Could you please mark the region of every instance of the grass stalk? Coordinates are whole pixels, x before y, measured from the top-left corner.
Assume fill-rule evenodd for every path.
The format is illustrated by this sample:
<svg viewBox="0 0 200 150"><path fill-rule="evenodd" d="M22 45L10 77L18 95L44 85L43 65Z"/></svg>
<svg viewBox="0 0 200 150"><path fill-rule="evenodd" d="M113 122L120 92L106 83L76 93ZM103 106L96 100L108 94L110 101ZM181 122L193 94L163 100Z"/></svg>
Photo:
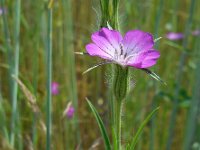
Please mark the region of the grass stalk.
<svg viewBox="0 0 200 150"><path fill-rule="evenodd" d="M9 81L10 93L8 94L13 95L13 87L12 89L13 81L11 76L12 74L13 62L12 58L13 59L11 44L10 34L9 29L7 17L6 13L4 13L2 14L3 22L3 29L5 40L6 51L6 55L9 66L8 70L9 74ZM9 136L11 136L6 138L9 140L10 143L10 139L8 139L12 136L11 135L14 135L14 132L11 128L11 132ZM0 0L2 8L3 7L5 7L5 2L4 0ZM7 132L7 136L8 134L7 130L2 129L6 132ZM12 101L12 95L10 98L12 103L13 99ZM13 122L15 121L10 121Z"/></svg>
<svg viewBox="0 0 200 150"><path fill-rule="evenodd" d="M159 37L159 33L161 18L163 13L164 1L165 0L160 0L159 3L159 4L156 15L155 21L154 36L155 39ZM150 132L150 150L154 150L155 139L155 135L156 123L155 124L156 119L156 115L154 115L151 120L150 123L151 123ZM155 94L152 100L152 110L153 110L157 107L158 107L156 103L156 95L158 92L158 85L156 81L152 81L154 82ZM159 46L157 41L155 44L155 49L158 49Z"/></svg>
<svg viewBox="0 0 200 150"><path fill-rule="evenodd" d="M115 119L115 129L116 139L116 143L115 150L121 150L121 127L122 123L121 119L122 115L122 110L123 102L121 101L117 101L116 99L115 104L114 110L115 115L114 113Z"/></svg>
<svg viewBox="0 0 200 150"><path fill-rule="evenodd" d="M172 143L174 134L174 128L176 124L176 119L178 108L178 101L179 93L181 85L183 74L183 69L187 55L188 38L190 31L192 21L193 17L194 9L196 0L191 0L191 3L189 12L189 16L186 23L185 30L185 38L184 38L182 46L183 46L183 52L181 54L179 62L179 66L177 72L176 81L176 85L174 93L174 99L172 111L170 118L168 133L168 137L166 145L166 150L170 150L171 148Z"/></svg>
<svg viewBox="0 0 200 150"><path fill-rule="evenodd" d="M37 98L37 91L38 83L37 81L38 73L37 69L38 71L38 47L39 47L37 44L36 49L34 52L34 54L33 58L34 56L34 60L35 64L34 62L33 73L33 89L34 89L33 93ZM32 138L33 144L33 148L36 148L36 144L37 140L36 142L37 136L37 126L38 114L34 112L33 115L32 131Z"/></svg>
<svg viewBox="0 0 200 150"><path fill-rule="evenodd" d="M15 9L14 32L14 62L12 70L12 74L17 77L18 77L19 71L19 58L20 40L20 18L21 4L21 0L16 0L15 3ZM13 82L12 97L12 114L11 125L11 129L10 142L12 147L14 147L15 143L15 138L17 119L19 116L17 109L17 100L18 88L18 84L12 78Z"/></svg>
<svg viewBox="0 0 200 150"><path fill-rule="evenodd" d="M198 111L200 103L200 85L200 76L199 78L200 71L200 67L197 67L195 77L193 78L197 79L195 81L193 96L191 101L191 105L190 106L187 120L186 125L186 129L184 139L183 146L183 150L186 150L191 149L192 143L195 138L194 136L195 136L196 127L198 118ZM196 51L198 52L197 56L200 56L199 47L200 49L200 36L196 41ZM196 64L196 66L200 66L200 60L198 60Z"/></svg>
<svg viewBox="0 0 200 150"><path fill-rule="evenodd" d="M46 136L46 150L50 150L51 148L51 135L52 117L51 111L52 109L52 100L51 91L52 73L52 7L50 7L48 8L47 27L47 50L46 48L47 54L47 63L46 67L47 73L47 95L46 112L46 125L47 129ZM51 3L51 0L50 1Z"/></svg>
<svg viewBox="0 0 200 150"><path fill-rule="evenodd" d="M72 40L73 42L74 38L73 31L74 31L73 24L73 17L71 8L72 4L71 0L66 0L68 1L63 0L64 13L64 27L65 31L64 38L64 46L66 54L65 56L68 71L69 75L68 80L69 87L68 85L69 96L70 100L72 100L73 105L75 108L75 110L78 110L78 102L77 83L75 65L74 46ZM81 141L79 125L78 118L78 111L76 111L73 120L73 126L75 133L76 138L76 142L80 145L81 145Z"/></svg>

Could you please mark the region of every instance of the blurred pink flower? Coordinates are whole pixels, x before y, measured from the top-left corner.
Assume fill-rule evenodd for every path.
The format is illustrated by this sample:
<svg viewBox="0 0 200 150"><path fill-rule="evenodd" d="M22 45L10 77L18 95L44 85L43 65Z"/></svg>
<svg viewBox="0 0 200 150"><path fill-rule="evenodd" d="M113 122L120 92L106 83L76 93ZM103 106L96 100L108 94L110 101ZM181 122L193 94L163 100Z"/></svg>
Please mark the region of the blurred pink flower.
<svg viewBox="0 0 200 150"><path fill-rule="evenodd" d="M6 9L1 7L0 8L0 15L3 15L1 14L6 13Z"/></svg>
<svg viewBox="0 0 200 150"><path fill-rule="evenodd" d="M166 34L166 38L170 40L180 40L184 38L184 34L180 33L172 32L170 32Z"/></svg>
<svg viewBox="0 0 200 150"><path fill-rule="evenodd" d="M63 113L63 117L65 117L65 116L69 119L70 119L74 116L75 110L75 109L72 104L73 103L69 102L66 108Z"/></svg>
<svg viewBox="0 0 200 150"><path fill-rule="evenodd" d="M200 30L194 30L192 33L193 36L199 36L200 34Z"/></svg>
<svg viewBox="0 0 200 150"><path fill-rule="evenodd" d="M3 9L1 7L0 9L0 15L4 14L3 13Z"/></svg>
<svg viewBox="0 0 200 150"><path fill-rule="evenodd" d="M51 87L51 91L53 95L55 95L59 94L59 84L56 82L52 82Z"/></svg>

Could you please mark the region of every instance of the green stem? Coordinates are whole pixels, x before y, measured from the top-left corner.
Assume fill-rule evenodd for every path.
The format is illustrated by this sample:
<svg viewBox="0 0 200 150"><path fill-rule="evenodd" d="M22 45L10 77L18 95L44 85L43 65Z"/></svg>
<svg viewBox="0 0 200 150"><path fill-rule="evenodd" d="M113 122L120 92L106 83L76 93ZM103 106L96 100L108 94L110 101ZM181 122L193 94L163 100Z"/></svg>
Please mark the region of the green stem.
<svg viewBox="0 0 200 150"><path fill-rule="evenodd" d="M72 44L71 40L74 40L73 23L72 13L71 7L72 9L72 2L69 0L63 0L63 7L65 11L64 12L64 30L68 32L65 32L64 39L65 55L67 67L67 71L70 72L68 79L69 85L68 83L69 99L73 100L72 101L73 105L75 108L75 110L79 110L78 109L78 98L76 76L75 64L74 47L73 42ZM75 132L76 140L80 145L80 147L82 147L81 142L80 130L78 118L78 111L76 111L76 112L73 118L73 131ZM72 37L70 40L68 37ZM74 143L69 143L72 144Z"/></svg>
<svg viewBox="0 0 200 150"><path fill-rule="evenodd" d="M188 38L190 30L192 23L192 22L194 11L195 4L196 0L191 0L190 11L189 10L189 15L185 28L185 37L182 44L184 50L181 55L180 58L179 63L179 67L177 71L176 82L176 86L174 95L174 99L172 112L170 118L169 128L168 133L168 138L166 144L166 150L171 150L171 147L173 139L174 134L174 130L176 123L176 119L178 111L178 107L179 101L178 103L179 94L181 86L182 79L183 75L183 70L184 66L187 56Z"/></svg>
<svg viewBox="0 0 200 150"><path fill-rule="evenodd" d="M20 44L19 42L20 36L20 16L21 4L21 0L17 0L15 4L15 17L14 34L14 46L15 44L14 50L15 48L14 57L14 61L12 74L16 77L18 77L19 71L19 48ZM12 101L12 113L11 130L11 143L12 147L14 147L15 141L16 124L17 118L17 102L18 84L13 80L15 79L12 79L13 81Z"/></svg>
<svg viewBox="0 0 200 150"><path fill-rule="evenodd" d="M51 125L52 121L51 108L52 107L51 104L52 103L51 90L52 73L52 8L49 8L48 11L48 15L47 34L47 65L47 96L46 110L47 116L46 125L47 129L46 138L46 149L49 150L50 150L51 146Z"/></svg>
<svg viewBox="0 0 200 150"><path fill-rule="evenodd" d="M122 110L123 102L121 101L116 101L115 103L115 107L114 112L115 110L114 114L115 113L114 117L115 115L115 124L114 122L115 126L116 141L116 144L115 149L117 150L121 150L121 126L122 120L121 122Z"/></svg>
<svg viewBox="0 0 200 150"><path fill-rule="evenodd" d="M113 28L120 30L119 25L118 14L119 4L119 0L113 0L113 17L114 15L113 19L112 23L113 21L112 27L113 25Z"/></svg>
<svg viewBox="0 0 200 150"><path fill-rule="evenodd" d="M114 65L113 68L114 68L113 72L114 70L113 76L114 74L113 81L113 93L115 101L113 99L114 111L113 109L114 117L114 123L113 125L115 137L115 141L114 146L116 150L120 150L121 148L121 124L122 108L123 100L126 98L127 92L129 88L128 68L124 68L118 65Z"/></svg>
<svg viewBox="0 0 200 150"><path fill-rule="evenodd" d="M200 92L199 94L200 88L200 80L199 76L200 72L200 68L198 67L196 69L195 78L196 78L193 92L193 96L191 100L191 104L189 110L187 119L185 133L183 145L183 150L187 150L191 148L192 143L195 138L195 133L197 133L197 127L198 121L197 121L200 102L199 100L200 98ZM196 38L196 44L195 49L197 52L197 56L199 56L200 54L199 50L200 48L200 36L197 40ZM200 66L200 60L199 60L195 63L197 64L196 66Z"/></svg>

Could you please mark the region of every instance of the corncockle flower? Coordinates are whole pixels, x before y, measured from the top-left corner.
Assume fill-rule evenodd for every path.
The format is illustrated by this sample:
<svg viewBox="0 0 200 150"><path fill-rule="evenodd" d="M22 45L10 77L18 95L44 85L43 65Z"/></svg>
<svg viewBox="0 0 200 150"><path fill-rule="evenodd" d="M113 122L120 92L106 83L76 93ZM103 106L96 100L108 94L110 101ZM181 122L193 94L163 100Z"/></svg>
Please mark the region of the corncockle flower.
<svg viewBox="0 0 200 150"><path fill-rule="evenodd" d="M0 9L0 15L4 14L3 13L3 9L1 7Z"/></svg>
<svg viewBox="0 0 200 150"><path fill-rule="evenodd" d="M180 33L170 32L167 34L166 33L166 38L170 40L175 40L173 41L177 40L180 40L184 38L184 34Z"/></svg>
<svg viewBox="0 0 200 150"><path fill-rule="evenodd" d="M52 82L51 87L51 92L54 96L55 95L59 94L59 84L56 82Z"/></svg>
<svg viewBox="0 0 200 150"><path fill-rule="evenodd" d="M75 111L74 107L73 107L71 102L69 102L66 108L63 113L63 116L67 116L67 118L71 119L74 115Z"/></svg>
<svg viewBox="0 0 200 150"><path fill-rule="evenodd" d="M108 61L102 64L111 63L113 63L118 64L124 67L129 66L142 69L144 68L148 68L156 64L157 59L160 57L160 53L154 49L153 48L154 44L154 40L152 35L150 33L144 32L140 30L134 30L128 31L123 38L119 31L113 30L111 30L106 28L102 28L101 30L96 32L92 34L91 38L93 42L87 45L86 44L86 49L89 55L93 56L97 56L106 60Z"/></svg>
<svg viewBox="0 0 200 150"><path fill-rule="evenodd" d="M200 34L200 30L194 30L192 33L193 36L199 36Z"/></svg>
<svg viewBox="0 0 200 150"><path fill-rule="evenodd" d="M6 9L1 7L0 8L0 15L3 15L1 14L6 13Z"/></svg>

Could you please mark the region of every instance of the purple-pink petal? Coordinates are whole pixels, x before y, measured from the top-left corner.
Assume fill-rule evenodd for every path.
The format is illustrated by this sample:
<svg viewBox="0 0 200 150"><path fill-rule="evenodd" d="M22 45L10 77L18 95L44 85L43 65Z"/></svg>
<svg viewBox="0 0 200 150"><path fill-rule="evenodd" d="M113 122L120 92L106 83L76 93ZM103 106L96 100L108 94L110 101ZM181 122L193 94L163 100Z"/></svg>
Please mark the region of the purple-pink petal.
<svg viewBox="0 0 200 150"><path fill-rule="evenodd" d="M184 38L184 34L182 33L170 32L166 34L166 38L170 40L179 40Z"/></svg>
<svg viewBox="0 0 200 150"><path fill-rule="evenodd" d="M122 38L121 34L117 31L113 30L110 30L106 28L102 28L101 30L96 32L92 34L92 38L91 36L93 42L99 47L111 55L114 55L115 51L115 50L119 51L120 45L119 45L122 39Z"/></svg>
<svg viewBox="0 0 200 150"><path fill-rule="evenodd" d="M128 65L136 68L148 68L156 64L157 59L161 56L160 55L159 51L154 50L150 50L148 51L142 52L138 54L134 57L128 61Z"/></svg>
<svg viewBox="0 0 200 150"><path fill-rule="evenodd" d="M109 59L110 60L112 58L110 54L108 53L107 52L107 51L102 49L93 43L88 44L86 46L86 51L90 54L88 55L94 56L98 56L104 59Z"/></svg>
<svg viewBox="0 0 200 150"><path fill-rule="evenodd" d="M134 53L138 53L140 51L146 51L150 49L154 46L154 43L153 36L149 33L138 30L134 30L127 32L124 37L122 41L123 47L126 52L126 53L130 54Z"/></svg>
<svg viewBox="0 0 200 150"><path fill-rule="evenodd" d="M104 38L108 40L108 41L115 49L119 49L120 48L119 45L123 38L121 34L117 31L113 30L110 30L106 28L102 28L100 32L99 31L99 35L104 37Z"/></svg>

